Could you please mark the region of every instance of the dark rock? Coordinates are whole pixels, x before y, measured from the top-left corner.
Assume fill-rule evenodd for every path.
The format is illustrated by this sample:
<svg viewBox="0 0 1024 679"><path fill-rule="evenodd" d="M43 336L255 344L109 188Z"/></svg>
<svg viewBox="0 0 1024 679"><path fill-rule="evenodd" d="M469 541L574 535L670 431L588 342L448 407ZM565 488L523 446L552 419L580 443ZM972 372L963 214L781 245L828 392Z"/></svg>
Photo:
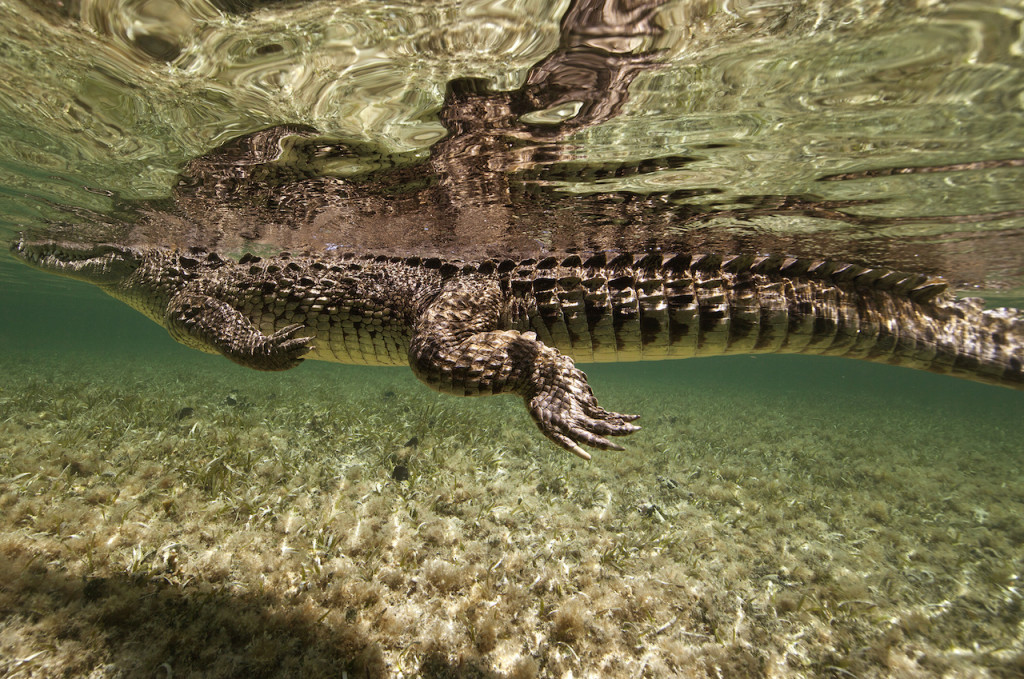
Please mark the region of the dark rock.
<svg viewBox="0 0 1024 679"><path fill-rule="evenodd" d="M94 601L105 596L107 587L107 580L104 578L89 578L85 583L83 587L83 596L86 601Z"/></svg>
<svg viewBox="0 0 1024 679"><path fill-rule="evenodd" d="M407 466L403 464L399 464L395 466L391 475L392 479L399 482L407 480L410 478L410 472Z"/></svg>

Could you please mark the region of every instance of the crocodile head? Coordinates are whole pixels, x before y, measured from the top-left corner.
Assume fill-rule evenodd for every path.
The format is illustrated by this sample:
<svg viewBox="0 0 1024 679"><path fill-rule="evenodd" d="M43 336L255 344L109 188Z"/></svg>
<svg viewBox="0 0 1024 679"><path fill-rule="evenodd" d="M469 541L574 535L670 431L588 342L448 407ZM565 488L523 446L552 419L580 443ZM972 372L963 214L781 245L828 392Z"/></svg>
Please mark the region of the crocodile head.
<svg viewBox="0 0 1024 679"><path fill-rule="evenodd" d="M30 265L45 271L85 281L100 286L117 285L130 276L142 263L142 253L131 247L107 243L101 244L67 242L51 240L29 241L23 236L12 242L10 247L12 254Z"/></svg>

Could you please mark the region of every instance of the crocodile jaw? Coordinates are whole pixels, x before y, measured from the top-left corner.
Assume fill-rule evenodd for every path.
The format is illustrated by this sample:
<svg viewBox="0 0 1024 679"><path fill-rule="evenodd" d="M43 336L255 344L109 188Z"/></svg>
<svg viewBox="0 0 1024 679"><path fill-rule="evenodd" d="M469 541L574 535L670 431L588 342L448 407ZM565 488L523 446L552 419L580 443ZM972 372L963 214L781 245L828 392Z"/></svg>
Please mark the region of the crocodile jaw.
<svg viewBox="0 0 1024 679"><path fill-rule="evenodd" d="M10 249L13 255L35 268L102 286L120 283L133 273L142 262L141 254L129 247L112 244L98 244L46 241L28 241L23 237L11 243Z"/></svg>

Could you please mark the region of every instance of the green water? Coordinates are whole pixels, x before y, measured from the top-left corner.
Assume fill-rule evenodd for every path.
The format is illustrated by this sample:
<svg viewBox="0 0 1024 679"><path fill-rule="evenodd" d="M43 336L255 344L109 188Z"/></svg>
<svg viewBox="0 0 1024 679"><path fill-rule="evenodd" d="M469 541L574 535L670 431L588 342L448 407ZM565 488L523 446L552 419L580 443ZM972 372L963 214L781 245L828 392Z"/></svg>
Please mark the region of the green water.
<svg viewBox="0 0 1024 679"><path fill-rule="evenodd" d="M784 676L933 676L977 672L1013 677L1020 667L1024 477L1020 474L1023 428L1020 393L887 366L816 357L737 357L657 363L585 366L602 404L643 415L644 430L630 437L625 453L600 453L586 464L547 444L515 398L460 399L434 394L403 369L308 363L284 374L257 373L174 344L163 329L87 286L56 285L29 273L34 292L0 306L4 319L0 385L0 502L4 517L0 556L7 673L29 666L40 675L152 676L165 667L212 676L329 676L340 667L371 676L562 676L568 673L679 675L765 676L775 662Z"/></svg>
<svg viewBox="0 0 1024 679"><path fill-rule="evenodd" d="M735 677L1015 677L1024 675L1024 396L1017 391L882 365L819 357L748 356L583 367L604 407L641 414L643 430L623 440L628 450L582 462L547 443L514 397L463 399L435 394L406 371L309 362L284 373L258 373L175 344L165 330L90 286L38 273L3 255L0 273L0 676ZM227 252L346 248L466 257L609 249L787 252L946 276L955 292L1018 308L1024 299L1024 71L1021 2L304 2L126 0L24 3L0 0L0 241L23 231L66 239L208 247Z"/></svg>

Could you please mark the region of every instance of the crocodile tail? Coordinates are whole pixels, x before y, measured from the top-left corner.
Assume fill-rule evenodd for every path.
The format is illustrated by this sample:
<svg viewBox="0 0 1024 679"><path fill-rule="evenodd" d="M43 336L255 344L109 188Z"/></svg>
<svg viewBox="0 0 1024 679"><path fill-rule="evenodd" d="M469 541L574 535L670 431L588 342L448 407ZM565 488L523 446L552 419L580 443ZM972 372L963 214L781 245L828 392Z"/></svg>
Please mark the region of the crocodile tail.
<svg viewBox="0 0 1024 679"><path fill-rule="evenodd" d="M902 366L1024 390L1024 314L1014 308L984 309L983 299L957 298L945 290L945 283L932 280L915 292L903 293L879 289L855 289L808 285L808 290L801 291L799 284L795 285L797 296L813 296L817 302L791 305L785 315L786 331L775 352L832 355Z"/></svg>
<svg viewBox="0 0 1024 679"><path fill-rule="evenodd" d="M753 285L758 330L756 339L745 341L752 351L835 355L915 368L1024 390L1024 314L1015 309L984 309L983 299L957 298L949 291L947 280L921 274L909 274L882 267L866 267L831 261L773 257L761 257L739 263L723 261L723 269L738 268L738 279ZM733 339L737 330L730 328L727 353L737 352ZM742 318L742 309L732 308L730 316ZM739 298L733 295L733 306Z"/></svg>
<svg viewBox="0 0 1024 679"><path fill-rule="evenodd" d="M905 366L1024 389L1024 315L1013 309L985 310L980 299L955 299L945 280L937 277L827 260L774 255L637 254L598 253L585 260L576 254L564 258L480 263L478 273L507 276L507 286L523 307L517 316L521 329L536 332L540 340L581 362L659 360L730 354L785 353L832 355Z"/></svg>
<svg viewBox="0 0 1024 679"><path fill-rule="evenodd" d="M983 300L975 298L956 298L942 279L881 269L864 269L847 265L837 265L836 271L791 280L788 287L787 332L777 351L785 353L811 353L840 356L909 367L1024 390L1024 316L1016 309L985 309Z"/></svg>
<svg viewBox="0 0 1024 679"><path fill-rule="evenodd" d="M930 335L926 335L921 345L925 352L934 352L925 368L931 371L948 374L977 381L1024 389L1024 315L1019 310L1006 308L984 309L982 300L974 298L956 299L944 296L931 304L934 313L936 333L935 341L930 341Z"/></svg>

